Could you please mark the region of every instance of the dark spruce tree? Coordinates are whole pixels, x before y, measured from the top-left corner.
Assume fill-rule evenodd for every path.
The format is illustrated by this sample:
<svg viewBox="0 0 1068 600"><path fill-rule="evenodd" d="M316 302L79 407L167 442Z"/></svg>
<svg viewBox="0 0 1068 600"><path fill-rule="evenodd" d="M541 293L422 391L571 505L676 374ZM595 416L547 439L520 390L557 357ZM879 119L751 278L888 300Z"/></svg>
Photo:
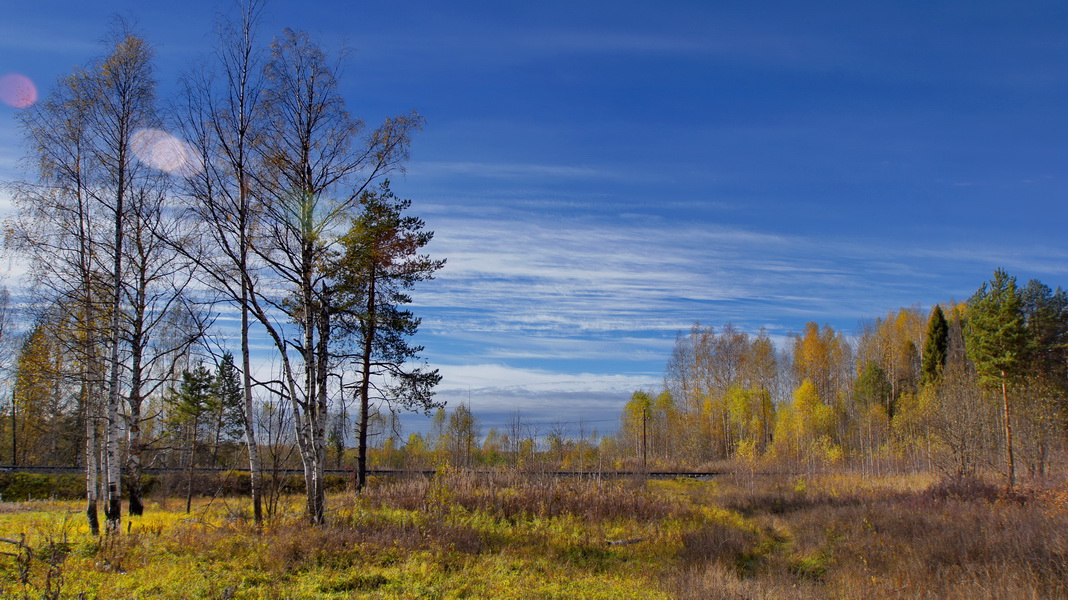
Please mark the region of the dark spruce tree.
<svg viewBox="0 0 1068 600"><path fill-rule="evenodd" d="M1045 385L1054 385L1064 389L1068 384L1068 294L1062 289L1051 290L1048 286L1036 280L1031 280L1022 291L1023 309L1028 337L1027 364L1030 375L1037 377Z"/></svg>
<svg viewBox="0 0 1068 600"><path fill-rule="evenodd" d="M926 340L923 348L921 370L921 384L926 386L937 382L940 378L946 363L948 352L948 323L940 306L935 304L928 322Z"/></svg>
<svg viewBox="0 0 1068 600"><path fill-rule="evenodd" d="M166 403L170 406L172 419L178 434L186 449L186 471L187 479L186 514L190 513L193 493L193 481L199 446L201 442L199 433L204 424L218 409L219 401L214 388L214 376L204 365L199 365L192 370L183 371L179 387L171 391L165 398Z"/></svg>

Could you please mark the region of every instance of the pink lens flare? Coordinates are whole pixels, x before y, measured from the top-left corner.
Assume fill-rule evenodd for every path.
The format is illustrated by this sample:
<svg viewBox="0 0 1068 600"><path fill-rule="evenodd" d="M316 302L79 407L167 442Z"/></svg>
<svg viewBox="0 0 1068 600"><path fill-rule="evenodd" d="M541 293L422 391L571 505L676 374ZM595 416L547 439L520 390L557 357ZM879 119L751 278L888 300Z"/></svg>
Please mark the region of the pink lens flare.
<svg viewBox="0 0 1068 600"><path fill-rule="evenodd" d="M24 75L17 73L8 73L0 78L0 101L13 107L22 109L30 107L37 101L38 95L36 87L30 78Z"/></svg>
<svg viewBox="0 0 1068 600"><path fill-rule="evenodd" d="M133 151L140 161L154 168L176 175L184 177L190 177L202 171L204 167L203 160L199 153L189 144L165 131L151 128L137 129L131 136L130 143Z"/></svg>

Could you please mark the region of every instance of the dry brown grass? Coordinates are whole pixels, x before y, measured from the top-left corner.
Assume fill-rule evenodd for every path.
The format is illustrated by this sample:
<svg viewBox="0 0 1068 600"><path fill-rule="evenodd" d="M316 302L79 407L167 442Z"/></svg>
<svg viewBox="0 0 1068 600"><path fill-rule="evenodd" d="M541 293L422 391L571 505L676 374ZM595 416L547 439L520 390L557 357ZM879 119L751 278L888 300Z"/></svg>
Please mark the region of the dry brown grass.
<svg viewBox="0 0 1068 600"><path fill-rule="evenodd" d="M905 491L858 484L845 491L828 489L815 482L800 487L793 482L767 482L764 488L748 492L725 481L719 500L724 506L737 511L764 530L762 541L750 534L710 528L684 536L683 563L665 579L665 588L678 598L953 598L1068 598L1068 516L1063 509L1064 489L1017 491L1009 495L997 486L977 480L945 480L918 491Z"/></svg>
<svg viewBox="0 0 1068 600"><path fill-rule="evenodd" d="M338 518L323 527L309 527L301 518L273 523L258 534L252 527L242 525L237 528L214 527L192 521L171 532L162 543L170 554L195 556L222 562L234 556L257 556L257 570L265 573L284 574L319 569L344 569L363 564L388 564L402 554L414 552L425 552L460 556L477 554L495 549L494 540L469 526L432 519L393 520L371 512L361 516Z"/></svg>
<svg viewBox="0 0 1068 600"><path fill-rule="evenodd" d="M10 514L30 511L34 509L27 505L30 503L10 502L0 502L0 514Z"/></svg>
<svg viewBox="0 0 1068 600"><path fill-rule="evenodd" d="M327 525L310 528L300 514L300 499L258 531L238 506L219 501L195 515L144 521L121 536L65 544L69 514L58 520L31 513L6 515L9 522L58 523L48 530L71 551L65 567L71 589L122 590L102 597L230 597L239 598L469 597L751 599L1068 598L1068 485L1027 488L1006 495L1000 486L977 480L938 480L908 476L878 480L839 473L810 478L722 478L710 482L560 479L511 473L478 474L445 471L432 478L377 482L362 495L333 496ZM150 593L121 587L134 579L152 579ZM199 595L164 594L178 585L195 585ZM34 547L47 547L43 538Z"/></svg>
<svg viewBox="0 0 1068 600"><path fill-rule="evenodd" d="M574 516L592 522L632 518L654 521L677 516L689 510L684 504L666 499L649 492L641 480L597 480L531 475L507 471L475 474L459 471L439 474L430 479L418 478L373 487L365 493L365 498L372 504L410 510L432 510L459 507L467 511L484 513L497 518L512 520L540 517Z"/></svg>
<svg viewBox="0 0 1068 600"><path fill-rule="evenodd" d="M811 526L828 527L827 521L833 518L838 525L841 543L835 550L834 585L856 597L911 597L964 598L1068 598L1068 524L1064 519L1052 518L1038 502L996 496L992 501L982 489L977 497L941 497L942 489L927 494L815 516Z"/></svg>
<svg viewBox="0 0 1068 600"><path fill-rule="evenodd" d="M713 563L732 569L735 573L741 576L749 575L752 569L751 561L755 558L756 550L760 543L760 537L757 533L724 523L713 522L704 524L695 530L683 533L681 537L682 547L679 557L685 565L695 565Z"/></svg>
<svg viewBox="0 0 1068 600"><path fill-rule="evenodd" d="M688 565L675 572L666 588L673 598L680 600L738 600L742 599L779 600L814 600L827 598L819 587L809 582L800 582L793 576L778 576L769 574L756 578L740 578L732 568L714 562L700 565Z"/></svg>

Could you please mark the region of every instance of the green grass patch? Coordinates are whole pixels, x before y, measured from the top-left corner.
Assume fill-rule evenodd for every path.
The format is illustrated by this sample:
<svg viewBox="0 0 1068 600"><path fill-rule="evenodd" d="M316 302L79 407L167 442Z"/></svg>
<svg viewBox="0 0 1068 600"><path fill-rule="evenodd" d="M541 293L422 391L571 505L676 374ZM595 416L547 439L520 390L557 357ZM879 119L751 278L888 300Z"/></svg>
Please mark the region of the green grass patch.
<svg viewBox="0 0 1068 600"><path fill-rule="evenodd" d="M37 501L0 504L0 536L16 542L0 549L0 597L25 598L253 599L550 598L894 598L903 590L926 597L977 597L996 583L1015 597L1066 597L1064 557L1068 555L1066 513L1054 504L989 501L886 486L877 489L836 479L833 492L813 478L799 494L790 480L740 486L731 482L583 482L503 476L486 479L451 472L433 480L379 482L363 495L332 494L327 526L306 525L300 496L287 497L261 531L249 523L246 498L196 499L192 513L184 513L184 500L156 496L142 517L124 518L123 534L97 538L88 535L81 501ZM776 511L775 499L795 501L790 511Z"/></svg>

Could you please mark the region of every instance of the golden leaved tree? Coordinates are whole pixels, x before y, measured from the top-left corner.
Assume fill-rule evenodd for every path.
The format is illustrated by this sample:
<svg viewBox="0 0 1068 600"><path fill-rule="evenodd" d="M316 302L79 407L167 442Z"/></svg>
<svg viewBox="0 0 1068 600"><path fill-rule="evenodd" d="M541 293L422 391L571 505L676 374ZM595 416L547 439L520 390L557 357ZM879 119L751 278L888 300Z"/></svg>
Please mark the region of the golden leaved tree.
<svg viewBox="0 0 1068 600"><path fill-rule="evenodd" d="M772 452L775 457L804 462L813 465L824 460L835 461L842 459L842 450L833 437L837 422L835 410L821 399L815 384L806 378L794 392L793 402L779 410Z"/></svg>

